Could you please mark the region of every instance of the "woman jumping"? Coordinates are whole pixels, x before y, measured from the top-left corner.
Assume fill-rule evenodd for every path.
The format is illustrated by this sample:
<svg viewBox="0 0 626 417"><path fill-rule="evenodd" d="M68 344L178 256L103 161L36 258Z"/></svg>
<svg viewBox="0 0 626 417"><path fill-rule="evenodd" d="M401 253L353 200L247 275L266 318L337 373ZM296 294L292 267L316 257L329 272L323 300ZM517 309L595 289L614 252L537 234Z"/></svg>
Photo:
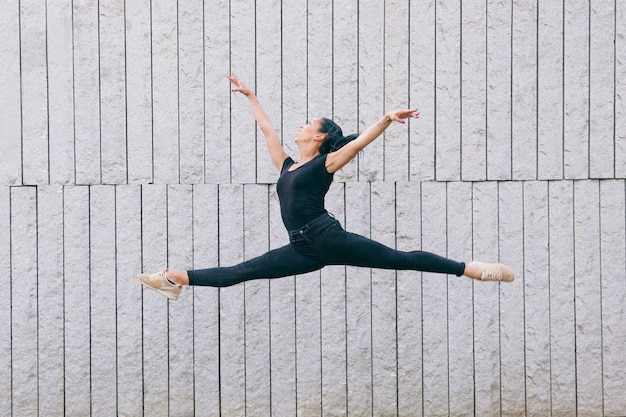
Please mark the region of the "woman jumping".
<svg viewBox="0 0 626 417"><path fill-rule="evenodd" d="M253 114L265 137L270 157L280 174L276 187L279 199L282 219L289 235L289 244L234 266L194 270L166 270L149 275L140 273L137 277L141 284L175 300L185 285L224 287L255 279L285 277L315 271L327 265L344 265L399 270L410 270L458 275L485 281L513 281L514 273L503 264L476 262L462 263L423 251L399 251L359 235L348 232L325 209L323 201L333 179L333 174L342 168L369 144L382 134L392 122L405 123L406 119L420 117L417 109L396 110L388 113L360 134L344 137L341 128L331 120L324 118L315 118L300 128L295 140L301 154L296 163L285 151L271 121L253 92L234 74L234 73L227 77L234 86L233 92L240 93L248 98Z"/></svg>

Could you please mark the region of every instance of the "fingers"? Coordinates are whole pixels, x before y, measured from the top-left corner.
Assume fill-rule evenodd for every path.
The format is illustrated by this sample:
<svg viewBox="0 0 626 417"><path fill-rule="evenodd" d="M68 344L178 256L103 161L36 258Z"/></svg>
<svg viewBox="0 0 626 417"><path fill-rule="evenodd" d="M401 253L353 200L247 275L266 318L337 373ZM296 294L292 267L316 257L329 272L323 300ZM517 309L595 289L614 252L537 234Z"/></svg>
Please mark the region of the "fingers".
<svg viewBox="0 0 626 417"><path fill-rule="evenodd" d="M227 74L226 78L233 84L238 86L242 83L241 82L238 78L233 76L228 76Z"/></svg>
<svg viewBox="0 0 626 417"><path fill-rule="evenodd" d="M420 114L419 110L415 108L416 109L409 109L400 111L400 117L404 118L402 119L411 118L419 118Z"/></svg>
<svg viewBox="0 0 626 417"><path fill-rule="evenodd" d="M417 108L413 108L415 109L409 109L405 110L406 114L405 112L407 118L410 117L416 118L419 117L419 112Z"/></svg>
<svg viewBox="0 0 626 417"><path fill-rule="evenodd" d="M415 118L415 119L419 118L420 114L417 108L409 109L397 110L390 113L389 114L390 119L401 124L405 124L405 119L411 118Z"/></svg>
<svg viewBox="0 0 626 417"><path fill-rule="evenodd" d="M226 76L226 77L230 82L238 87L242 87L242 83L243 84L234 71L230 73L232 74Z"/></svg>
<svg viewBox="0 0 626 417"><path fill-rule="evenodd" d="M238 92L248 96L250 92L246 85L240 80L234 71L229 75L226 75L226 78L236 87L231 89L232 92Z"/></svg>

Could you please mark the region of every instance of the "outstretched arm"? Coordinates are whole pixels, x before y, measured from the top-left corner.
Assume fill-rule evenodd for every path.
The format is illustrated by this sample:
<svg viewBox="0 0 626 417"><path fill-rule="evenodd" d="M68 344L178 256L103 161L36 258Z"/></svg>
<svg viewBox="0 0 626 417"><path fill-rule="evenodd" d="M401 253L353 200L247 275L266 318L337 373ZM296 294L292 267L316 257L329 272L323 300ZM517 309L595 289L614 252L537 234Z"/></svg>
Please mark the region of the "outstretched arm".
<svg viewBox="0 0 626 417"><path fill-rule="evenodd" d="M288 155L283 148L279 137L269 117L261 105L255 94L239 79L237 75L233 72L228 78L230 82L234 85L233 92L239 92L248 98L253 114L257 123L261 129L265 138L269 153L273 163L279 171Z"/></svg>
<svg viewBox="0 0 626 417"><path fill-rule="evenodd" d="M408 109L404 110L396 110L388 113L384 116L375 124L369 127L364 131L355 139L336 151L328 154L326 161L326 168L328 172L332 173L337 171L347 164L351 160L364 148L382 134L391 123L395 121L404 124L406 118L419 118L419 111L416 109Z"/></svg>

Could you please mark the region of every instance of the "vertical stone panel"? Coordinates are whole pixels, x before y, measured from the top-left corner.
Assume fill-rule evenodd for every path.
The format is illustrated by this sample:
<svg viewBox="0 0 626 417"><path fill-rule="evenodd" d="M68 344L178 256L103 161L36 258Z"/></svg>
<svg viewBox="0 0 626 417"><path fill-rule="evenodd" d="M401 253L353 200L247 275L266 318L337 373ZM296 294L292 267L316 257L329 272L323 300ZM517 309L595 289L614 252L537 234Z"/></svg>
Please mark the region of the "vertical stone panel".
<svg viewBox="0 0 626 417"><path fill-rule="evenodd" d="M500 351L501 415L506 416L525 416L525 405L526 389L524 357L525 353L524 336L524 283L525 279L524 270L524 199L523 182L501 182L499 186L498 199L499 251L500 260L511 268L516 276L514 282L506 285L500 285Z"/></svg>
<svg viewBox="0 0 626 417"><path fill-rule="evenodd" d="M180 182L180 140L179 123L180 117L178 67L179 60L178 47L178 12L176 3L165 0L151 0L151 35L152 65L151 69L152 81L152 99L153 167L154 182L161 184L174 184Z"/></svg>
<svg viewBox="0 0 626 417"><path fill-rule="evenodd" d="M73 53L72 2L68 0L46 2L47 26L47 64L48 84L49 174L50 184L72 184L75 180L74 147L74 122Z"/></svg>
<svg viewBox="0 0 626 417"><path fill-rule="evenodd" d="M98 38L99 32L99 17L98 2L94 0L87 0L72 3L73 45L74 114L75 156L75 184L97 184L101 182L101 163L100 94Z"/></svg>
<svg viewBox="0 0 626 417"><path fill-rule="evenodd" d="M270 281L270 336L271 358L271 410L276 415L296 415L296 366L295 301L295 279L290 277ZM284 245L289 242L281 219L279 206L275 186L271 186L269 199L269 230L270 248L273 249Z"/></svg>
<svg viewBox="0 0 626 417"><path fill-rule="evenodd" d="M91 364L90 357L91 353L90 344L91 336L90 307L90 288L91 284L90 263L90 188L85 186L66 186L64 190L64 228L63 232L64 268L64 363L65 413L69 415L89 415L91 408Z"/></svg>
<svg viewBox="0 0 626 417"><path fill-rule="evenodd" d="M589 39L589 131L589 178L613 178L615 173L615 142L616 136L621 134L623 139L624 132L615 132L615 54L615 6L590 2Z"/></svg>
<svg viewBox="0 0 626 417"><path fill-rule="evenodd" d="M446 275L424 272L423 276L422 295L422 324L423 340L422 344L423 412L424 416L435 415L447 415L449 411L449 381L448 320L448 279ZM422 249L442 256L447 256L446 213L446 183L422 183L421 213L422 219Z"/></svg>
<svg viewBox="0 0 626 417"><path fill-rule="evenodd" d="M626 359L623 354L626 344L626 324L625 317L626 295L624 291L624 287L626 280L626 258L626 221L625 217L626 195L625 180L611 180L600 182L600 209L601 239L600 243L602 250L600 262L602 286L602 330L603 412L607 415L626 415L626 399L623 394L626 390L626 382L623 371L626 367Z"/></svg>
<svg viewBox="0 0 626 417"><path fill-rule="evenodd" d="M248 100L241 94L231 96L231 162L231 182L236 183L256 183L256 153L255 120L250 115ZM255 53L255 0L230 0L230 51L231 67L254 92L255 86L255 75L254 71Z"/></svg>
<svg viewBox="0 0 626 417"><path fill-rule="evenodd" d="M437 81L435 76L436 64L436 15L436 0L428 0L423 2L409 2L409 30L410 48L409 53L410 105L419 108L421 114L419 122L410 124L410 148L409 152L410 174L410 180L431 180L435 178L436 131L436 85Z"/></svg>
<svg viewBox="0 0 626 417"><path fill-rule="evenodd" d="M358 89L359 131L363 131L369 126L377 122L381 114L385 111L384 104L385 80L385 53L384 33L385 25L384 14L385 8L384 1L376 0L370 0L359 3L359 10L364 12L359 14L358 25L359 48L358 59L359 66L358 77ZM383 137L368 146L367 151L359 154L359 179L369 181L384 180L384 164L385 160L384 135Z"/></svg>
<svg viewBox="0 0 626 417"><path fill-rule="evenodd" d="M0 143L0 152L4 163L0 165L0 184L21 184L23 171L21 154L22 150L22 110L21 105L22 101L21 92L20 40L20 2L16 0L4 1L2 11L0 15L0 38L4 41L0 42L0 85L2 85L2 94L0 94L0 126L2 126L2 139Z"/></svg>
<svg viewBox="0 0 626 417"><path fill-rule="evenodd" d="M205 141L205 182L210 183L223 183L230 182L231 165L230 160L231 151L230 140L231 132L230 111L231 101L236 99L231 97L229 83L224 77L231 71L229 38L230 34L229 23L229 7L217 7L211 2L204 2L204 69L205 107L204 111ZM248 83L253 80L243 80ZM234 68L236 72L239 68Z"/></svg>
<svg viewBox="0 0 626 417"><path fill-rule="evenodd" d="M135 276L142 271L142 191L140 186L134 185L116 187L115 198L115 219L117 294L117 349L117 415L130 417L140 415L143 409L143 386L142 382L143 366L142 349L143 345L142 330L142 286L136 281Z"/></svg>
<svg viewBox="0 0 626 417"><path fill-rule="evenodd" d="M179 85L180 151L180 181L185 184L204 183L205 157L204 106L207 101L211 104L211 100L205 100L204 81L203 30L204 26L203 15L203 2L198 0L188 0L178 2L179 45L179 65L178 69ZM222 78L222 84L228 81Z"/></svg>
<svg viewBox="0 0 626 417"><path fill-rule="evenodd" d="M191 348L193 339L193 296L186 286L178 300L170 304L168 313L169 333L168 347L169 357L169 416L186 416L194 414L194 391L189 388L193 386L194 355ZM192 187L188 185L169 185L167 199L167 231L168 267L175 270L189 270L193 265L193 202Z"/></svg>
<svg viewBox="0 0 626 417"><path fill-rule="evenodd" d="M168 332L169 326L168 299L158 292L145 288L142 293L143 357L143 403L144 415L167 416L169 407L169 368L168 347L169 337ZM159 185L142 185L142 210L141 214L142 226L142 269L144 273L154 273L168 267L167 262L168 258L167 225L168 203L167 186Z"/></svg>
<svg viewBox="0 0 626 417"><path fill-rule="evenodd" d="M320 366L321 350L320 300L321 296L320 271L316 271L305 274L297 275L295 279L296 331L296 372L297 414L302 415L321 416L321 370Z"/></svg>
<svg viewBox="0 0 626 417"><path fill-rule="evenodd" d="M398 384L397 365L397 336L395 323L397 319L396 308L397 289L396 284L396 271L391 270L373 269L372 274L372 364L372 396L373 416L388 415L397 410L397 388ZM395 216L396 209L395 198L396 194L395 183L382 181L371 184L371 224L370 228L371 238L391 248L395 248L396 221Z"/></svg>
<svg viewBox="0 0 626 417"><path fill-rule="evenodd" d="M512 13L513 17L512 62L512 98L513 102L512 115L512 178L518 180L536 179L537 175L537 39L537 4L523 1L513 0Z"/></svg>
<svg viewBox="0 0 626 417"><path fill-rule="evenodd" d="M474 281L473 292L474 355L475 397L475 414L480 415L500 415L500 382L499 310L500 304L499 285L511 285L492 282ZM499 253L498 242L498 218L489 214L498 212L498 197L497 182L479 182L472 185L472 224L473 228L472 237L474 258L488 262L497 262Z"/></svg>
<svg viewBox="0 0 626 417"><path fill-rule="evenodd" d="M626 130L626 59L623 58L626 56L626 9L621 2L616 9L615 28L615 72L614 76L615 84L615 118L614 122L615 146L615 178L626 178L626 139L623 134Z"/></svg>
<svg viewBox="0 0 626 417"><path fill-rule="evenodd" d="M333 60L332 77L332 92L333 108L332 117L342 128L344 135L357 133L359 129L358 120L359 111L358 104L359 85L358 80L359 69L357 64L358 60L358 0L344 0L340 2L334 1L332 11L332 32L333 36L332 47ZM335 174L335 181L357 180L358 162L358 157L354 159Z"/></svg>
<svg viewBox="0 0 626 417"><path fill-rule="evenodd" d="M193 329L194 383L195 413L211 417L219 416L220 409L219 386L219 309L218 288L200 287L189 288L193 295ZM193 269L200 269L218 266L218 187L214 185L193 185Z"/></svg>
<svg viewBox="0 0 626 417"><path fill-rule="evenodd" d="M346 307L347 367L347 400L348 406L347 413L362 416L370 416L372 412L372 363L371 270L367 268L362 268L347 266L346 271ZM345 195L346 213L345 227L347 231L359 234L366 237L370 237L370 184L366 182L346 183Z"/></svg>
<svg viewBox="0 0 626 417"><path fill-rule="evenodd" d="M244 283L245 301L245 349L246 371L246 416L271 416L270 367L270 338L269 279L261 279ZM268 216L269 198L267 185L251 184L244 186L244 255L247 260L263 254L269 250L269 238L268 234L269 220Z"/></svg>
<svg viewBox="0 0 626 417"><path fill-rule="evenodd" d="M10 286L11 312L11 359L12 368L11 373L12 415L36 415L38 410L38 356L37 352L38 340L38 309L37 286L38 282L37 271L38 258L37 243L37 187L13 187L11 191L11 273L12 281Z"/></svg>
<svg viewBox="0 0 626 417"><path fill-rule="evenodd" d="M602 413L602 337L601 283L600 218L599 183L595 181L579 181L574 183L574 187L575 285L576 363L577 393L577 411L579 415L590 416Z"/></svg>
<svg viewBox="0 0 626 417"><path fill-rule="evenodd" d="M358 109L359 124L357 129L361 132L371 125L377 122L384 110L384 0L360 0L359 4L358 31ZM366 151L361 152L358 157L359 171L359 181L375 181L384 179L384 140L378 140L369 145Z"/></svg>
<svg viewBox="0 0 626 417"><path fill-rule="evenodd" d="M262 103L265 110L272 121L275 129L284 142L292 140L291 136L283 136L280 131L281 123L281 69L279 63L281 59L281 1L275 0L262 2L262 8L257 2L256 13L256 64L255 77L259 81L256 87L256 92ZM273 164L268 152L264 137L257 125L257 152L256 156L257 172L257 183L274 183L277 178L276 168Z"/></svg>
<svg viewBox="0 0 626 417"><path fill-rule="evenodd" d="M418 417L422 415L422 394L423 382L422 363L422 273L414 271L397 271L397 348L398 386L397 390L398 402L398 415L403 416L413 416ZM396 245L399 250L411 251L421 249L421 211L420 182L401 182L396 184Z"/></svg>
<svg viewBox="0 0 626 417"><path fill-rule="evenodd" d="M475 368L474 363L474 347L473 280L463 277L450 276L448 280L448 302L449 386L450 396L449 411L451 415L460 416L469 415L475 408L475 385L468 383L474 379ZM448 235L447 241L448 257L457 261L466 262L470 261L472 257L472 203L472 184L468 182L447 183L447 200L446 204L447 224L446 231ZM490 339L489 346L498 347ZM489 314L494 314L493 307ZM476 301L484 305L484 301Z"/></svg>
<svg viewBox="0 0 626 417"><path fill-rule="evenodd" d="M486 65L487 79L486 83L487 127L486 139L487 165L487 180L505 180L511 178L512 108L511 85L512 34L513 30L511 8L511 0L497 0L488 3L487 12L487 61Z"/></svg>
<svg viewBox="0 0 626 417"><path fill-rule="evenodd" d="M576 370L575 345L575 324L573 319L575 315L574 294L574 255L573 184L569 181L548 183L548 193L549 217L548 221L549 249L550 321L550 364L551 386L551 404L552 412L558 415L566 415L576 409L576 379L575 374Z"/></svg>
<svg viewBox="0 0 626 417"><path fill-rule="evenodd" d="M345 266L326 266L321 271L321 399L322 403L321 416L344 416L347 410L346 377L346 295ZM331 186L326 198L326 208L344 226L345 218L344 184L335 182Z"/></svg>
<svg viewBox="0 0 626 417"><path fill-rule="evenodd" d="M538 101L537 108L538 119L537 124L537 178L542 179L559 179L563 178L563 69L563 4L554 2L538 2L538 52L539 58L537 64Z"/></svg>
<svg viewBox="0 0 626 417"><path fill-rule="evenodd" d="M321 355L321 304L321 290L320 271L314 271L309 273L297 275L295 279L295 296L296 376L296 389L297 415L321 416L321 369L320 365ZM312 19L314 13L311 9L308 17Z"/></svg>
<svg viewBox="0 0 626 417"><path fill-rule="evenodd" d="M281 25L283 34L289 34L282 37L281 55L282 71L282 94L281 129L284 140L283 146L288 154L293 155L294 159L299 159L298 148L293 141L301 125L311 118L307 111L307 43L307 20L308 12L306 0L292 0L288 2L282 2L282 21Z"/></svg>
<svg viewBox="0 0 626 417"><path fill-rule="evenodd" d="M333 42L333 23L331 18L333 11L332 2L321 0L310 0L308 4L307 25L308 29L307 38L307 111L309 119L316 117L333 118L333 55L331 46Z"/></svg>
<svg viewBox="0 0 626 417"><path fill-rule="evenodd" d="M459 3L461 10L461 61L460 65L461 75L461 144L460 148L461 156L461 164L460 171L461 179L475 181L485 180L487 176L486 165L487 98L486 94L487 78L487 14L488 2L472 2Z"/></svg>
<svg viewBox="0 0 626 417"><path fill-rule="evenodd" d="M48 115L47 111L48 103L46 56L46 25L45 4L43 0L27 0L19 2L20 8L19 24L20 50L19 57L7 57L7 59L19 59L20 65L20 75L22 135L22 141L23 183L28 184L43 184L48 183Z"/></svg>
<svg viewBox="0 0 626 417"><path fill-rule="evenodd" d="M38 187L37 196L37 217L38 233L37 238L38 262L37 266L38 274L37 296L38 300L38 349L39 409L40 415L63 415L64 405L64 343L63 338L64 316L63 277L64 273L63 262L63 187L59 186Z"/></svg>
<svg viewBox="0 0 626 417"><path fill-rule="evenodd" d="M564 177L568 179L576 179L587 178L589 174L589 119L580 115L589 115L589 2L582 0L566 0L564 6L564 32L563 37L564 59L564 82L563 86L564 102L564 140Z"/></svg>
<svg viewBox="0 0 626 417"><path fill-rule="evenodd" d="M245 326L244 285L238 285L221 289L219 301L220 309L219 313L220 323L220 369L221 415L232 416L244 415L245 411L245 391L246 387L245 372ZM230 266L243 261L244 246L243 235L244 226L243 185L224 185L219 188L219 266Z"/></svg>
<svg viewBox="0 0 626 417"><path fill-rule="evenodd" d="M548 216L548 197L547 182L526 182L524 186L524 242L532 242L532 244L525 244L524 255L525 344L526 352L526 405L528 413L543 414L550 412L550 301L550 294Z"/></svg>
<svg viewBox="0 0 626 417"><path fill-rule="evenodd" d="M410 32L407 30L409 26L409 2L404 0L385 1L384 10L385 14L384 27L384 65L383 69L384 101L383 112L401 108L419 107L419 103L410 103L409 88L411 81L409 75L409 50ZM384 180L389 181L397 181L408 180L409 174L409 148L409 131L406 126L395 126L386 131L383 137L384 143ZM418 123L421 121L411 120L409 124Z"/></svg>
<svg viewBox="0 0 626 417"><path fill-rule="evenodd" d="M452 3L445 1L436 1L435 8L435 48L436 53L435 72L435 114L435 158L436 180L449 181L460 179L461 171L460 165L461 159L461 65L460 59L461 37L461 14L460 3Z"/></svg>
<svg viewBox="0 0 626 417"><path fill-rule="evenodd" d="M0 299L0 350L6 354L0 356L0 413L7 415L11 415L12 405L11 376L12 375L11 310L11 297L9 292L9 296ZM11 265L11 188L3 185L0 189L0 284L5 288L10 289L12 284Z"/></svg>
<svg viewBox="0 0 626 417"><path fill-rule="evenodd" d="M127 182L126 115L126 80L125 73L126 69L125 56L124 31L125 24L124 17L124 3L116 0L100 0L99 5L99 24L100 86L100 109L102 180L103 184L122 184Z"/></svg>
<svg viewBox="0 0 626 417"><path fill-rule="evenodd" d="M127 140L128 182L132 184L153 182L153 147L152 104L152 68L151 43L152 39L150 13L150 8L138 2L126 2L125 7L125 43L126 52L125 56L126 68L126 124Z"/></svg>
<svg viewBox="0 0 626 417"><path fill-rule="evenodd" d="M90 286L91 354L91 387L92 399L91 412L96 415L107 416L117 416L117 398L112 389L117 383L116 349L117 345L116 335L117 331L116 314L116 267L115 256L116 252L115 225L116 220L115 199L115 186L91 186L89 215L90 223L90 264L91 282Z"/></svg>

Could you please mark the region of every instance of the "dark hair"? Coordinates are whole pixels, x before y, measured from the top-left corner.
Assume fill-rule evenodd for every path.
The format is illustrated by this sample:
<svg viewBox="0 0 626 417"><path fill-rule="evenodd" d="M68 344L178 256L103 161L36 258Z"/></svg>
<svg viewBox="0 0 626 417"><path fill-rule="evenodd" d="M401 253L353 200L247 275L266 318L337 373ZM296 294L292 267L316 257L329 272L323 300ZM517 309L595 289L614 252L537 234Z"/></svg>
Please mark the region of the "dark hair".
<svg viewBox="0 0 626 417"><path fill-rule="evenodd" d="M321 125L320 132L327 134L327 136L321 145L319 150L321 154L325 154L336 151L351 141L357 138L359 134L355 134L344 137L342 130L335 122L327 118L321 118Z"/></svg>

